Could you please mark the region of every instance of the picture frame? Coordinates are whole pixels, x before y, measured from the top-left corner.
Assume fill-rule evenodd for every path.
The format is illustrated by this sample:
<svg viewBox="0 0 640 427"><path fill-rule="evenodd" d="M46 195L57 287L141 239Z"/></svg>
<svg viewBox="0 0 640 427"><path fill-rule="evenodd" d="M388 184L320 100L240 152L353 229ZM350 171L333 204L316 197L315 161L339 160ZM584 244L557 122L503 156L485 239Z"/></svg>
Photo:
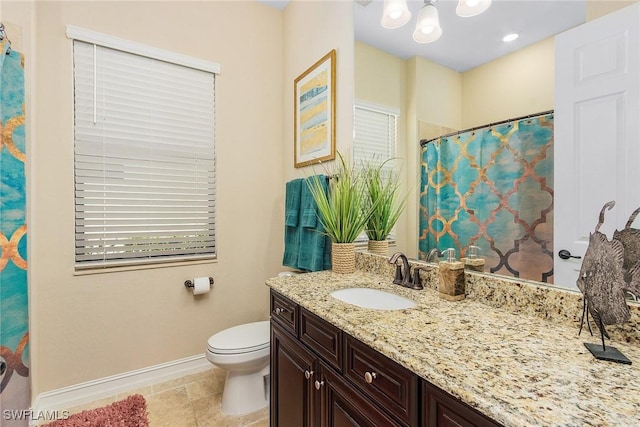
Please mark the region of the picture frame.
<svg viewBox="0 0 640 427"><path fill-rule="evenodd" d="M335 113L336 105L335 101L336 91L336 50L333 49L294 80L294 167L298 168L324 161L335 159Z"/></svg>

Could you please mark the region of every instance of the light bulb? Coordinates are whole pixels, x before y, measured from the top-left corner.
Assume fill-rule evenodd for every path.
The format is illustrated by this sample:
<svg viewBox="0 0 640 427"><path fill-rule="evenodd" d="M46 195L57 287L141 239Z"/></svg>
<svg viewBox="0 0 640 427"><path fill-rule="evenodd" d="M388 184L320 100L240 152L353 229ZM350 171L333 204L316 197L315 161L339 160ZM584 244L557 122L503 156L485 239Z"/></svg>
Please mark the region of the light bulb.
<svg viewBox="0 0 640 427"><path fill-rule="evenodd" d="M423 7L421 11L419 12L415 30L414 29L413 38L415 42L422 43L430 43L436 41L442 34L442 29L439 22L438 12L433 4L429 3Z"/></svg>
<svg viewBox="0 0 640 427"><path fill-rule="evenodd" d="M464 17L471 17L479 14L487 10L491 4L493 0L459 0L456 10L457 15Z"/></svg>
<svg viewBox="0 0 640 427"><path fill-rule="evenodd" d="M402 10L396 9L389 12L389 17L394 20L398 19L402 14Z"/></svg>
<svg viewBox="0 0 640 427"><path fill-rule="evenodd" d="M434 26L424 26L426 27L422 27L420 31L424 34L429 34L433 32L435 28Z"/></svg>
<svg viewBox="0 0 640 427"><path fill-rule="evenodd" d="M399 28L408 22L411 17L411 13L408 9L406 0L384 0L384 9L381 21L382 27L389 29Z"/></svg>

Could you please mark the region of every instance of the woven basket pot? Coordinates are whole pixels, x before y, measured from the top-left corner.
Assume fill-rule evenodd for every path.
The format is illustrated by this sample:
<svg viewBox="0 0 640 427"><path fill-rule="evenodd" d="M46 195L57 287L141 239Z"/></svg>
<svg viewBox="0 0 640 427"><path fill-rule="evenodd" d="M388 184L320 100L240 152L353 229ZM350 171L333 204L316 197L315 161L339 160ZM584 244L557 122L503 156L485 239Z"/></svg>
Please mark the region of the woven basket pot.
<svg viewBox="0 0 640 427"><path fill-rule="evenodd" d="M389 243L387 240L379 241L373 240L369 240L368 243L368 252L375 254L384 256L388 256L388 253Z"/></svg>
<svg viewBox="0 0 640 427"><path fill-rule="evenodd" d="M346 274L355 272L355 243L332 243L331 259L332 263L332 271L336 273L342 273Z"/></svg>

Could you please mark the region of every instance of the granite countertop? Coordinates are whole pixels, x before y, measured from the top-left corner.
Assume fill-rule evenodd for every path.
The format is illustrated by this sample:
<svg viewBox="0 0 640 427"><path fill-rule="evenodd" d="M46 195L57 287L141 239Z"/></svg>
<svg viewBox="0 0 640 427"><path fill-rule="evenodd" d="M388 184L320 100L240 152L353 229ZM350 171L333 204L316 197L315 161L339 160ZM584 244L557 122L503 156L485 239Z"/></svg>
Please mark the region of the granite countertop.
<svg viewBox="0 0 640 427"><path fill-rule="evenodd" d="M470 299L454 302L439 299L437 291L427 288L417 291L395 285L385 276L359 271L352 274L339 274L324 271L266 280L268 286L336 326L425 379L506 426L640 426L640 349L637 344L612 343L634 363L626 365L596 360L584 346L584 342L599 342L599 333L592 337L586 328L580 337L577 329L547 321L533 316L519 315L504 309L492 307ZM415 300L419 304L412 309L385 311L362 308L345 303L330 296L330 291L352 287L367 287L389 291Z"/></svg>

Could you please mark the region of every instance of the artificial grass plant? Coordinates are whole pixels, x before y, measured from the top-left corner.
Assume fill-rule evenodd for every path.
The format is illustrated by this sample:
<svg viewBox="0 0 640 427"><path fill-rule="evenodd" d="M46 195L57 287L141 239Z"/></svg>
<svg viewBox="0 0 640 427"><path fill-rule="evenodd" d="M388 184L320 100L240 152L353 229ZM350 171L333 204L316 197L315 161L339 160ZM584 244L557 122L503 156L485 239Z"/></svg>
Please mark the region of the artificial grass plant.
<svg viewBox="0 0 640 427"><path fill-rule="evenodd" d="M343 156L338 151L338 159L327 168L326 173L330 178L328 195L319 179L326 179L322 176L316 175L308 179L310 191L317 205L319 219L327 234L334 243L353 243L365 228L372 212L372 207L365 204L366 181L362 172L354 169L353 165L348 165Z"/></svg>
<svg viewBox="0 0 640 427"><path fill-rule="evenodd" d="M406 204L407 196L400 197L400 188L399 175L393 171L385 170L385 165L393 159L388 159L382 162L377 162L371 161L365 164L362 169L366 189L365 193L364 208L371 211L365 229L367 235L369 240L378 241L384 241L389 235L403 211Z"/></svg>

